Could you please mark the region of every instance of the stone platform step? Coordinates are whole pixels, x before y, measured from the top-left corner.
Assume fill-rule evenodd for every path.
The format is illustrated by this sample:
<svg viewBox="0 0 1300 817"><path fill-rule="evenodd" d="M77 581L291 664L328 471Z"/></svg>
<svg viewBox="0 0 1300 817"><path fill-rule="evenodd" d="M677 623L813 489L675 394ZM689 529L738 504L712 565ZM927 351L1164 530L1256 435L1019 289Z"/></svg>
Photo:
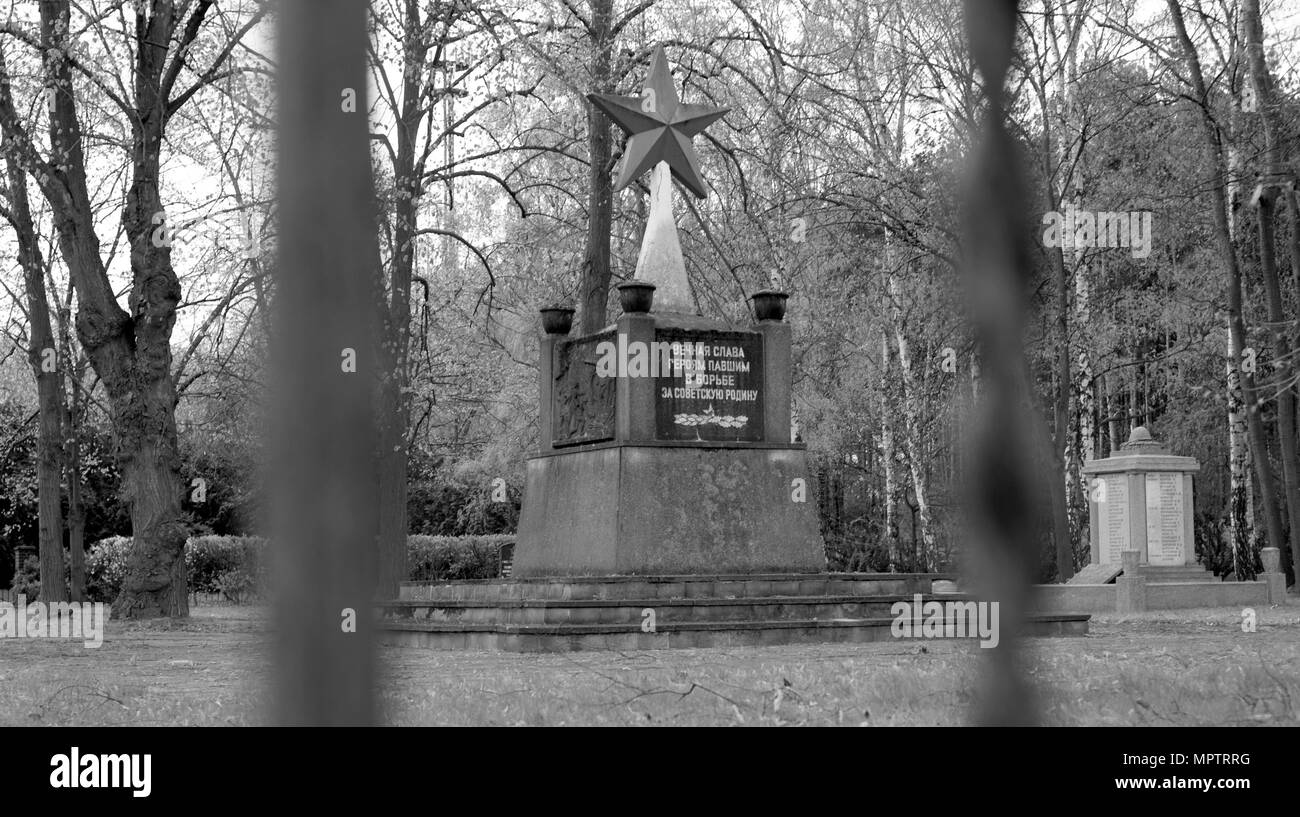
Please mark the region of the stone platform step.
<svg viewBox="0 0 1300 817"><path fill-rule="evenodd" d="M739 598L834 596L909 596L915 593L929 594L935 580L950 580L955 577L943 574L897 573L775 573L767 574L660 575L577 576L449 582L402 582L399 593L399 601L436 601L577 600Z"/></svg>
<svg viewBox="0 0 1300 817"><path fill-rule="evenodd" d="M496 649L518 651L618 650L894 640L892 606L900 601L968 602L974 598L962 593L933 594L934 582L953 578L944 574L795 573L637 576L581 576L457 582L408 582L401 585L401 598L380 605L382 636L386 643L447 649ZM1086 635L1090 615L1077 613L1039 613L1026 624L1028 635ZM654 632L644 632L651 619L647 611L653 611Z"/></svg>
<svg viewBox="0 0 1300 817"><path fill-rule="evenodd" d="M450 650L471 649L529 652L558 652L584 650L629 650L757 646L803 643L860 643L881 641L920 642L931 640L919 637L900 639L893 635L893 617L872 617L859 619L726 621L660 623L654 632L642 632L640 625L583 624L539 625L444 623L425 621L385 620L381 637L385 644ZM1090 616L1083 614L1034 614L1026 624L1025 636L1086 636Z"/></svg>
<svg viewBox="0 0 1300 817"><path fill-rule="evenodd" d="M914 595L883 595L824 595L721 598L541 599L511 599L496 601L467 600L459 601L401 600L381 604L384 617L396 621L522 625L590 624L595 625L640 624L651 610L658 624L715 621L765 621L866 619L892 617L891 608L897 601L912 602ZM970 595L946 594L941 599L946 602L974 600ZM925 600L937 598L925 594Z"/></svg>
<svg viewBox="0 0 1300 817"><path fill-rule="evenodd" d="M1138 570L1148 583L1174 583L1207 582L1221 583L1221 579L1203 566L1198 564L1179 566L1162 566L1140 565Z"/></svg>

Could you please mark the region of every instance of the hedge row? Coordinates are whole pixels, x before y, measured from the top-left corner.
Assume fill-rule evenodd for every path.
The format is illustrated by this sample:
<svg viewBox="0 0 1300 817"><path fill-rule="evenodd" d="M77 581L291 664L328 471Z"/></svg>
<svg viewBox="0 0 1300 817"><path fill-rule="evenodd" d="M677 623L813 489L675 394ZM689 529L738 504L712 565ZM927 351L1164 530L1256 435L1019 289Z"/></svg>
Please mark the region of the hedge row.
<svg viewBox="0 0 1300 817"><path fill-rule="evenodd" d="M201 536L188 539L185 552L186 572L190 592L220 593L237 602L260 597L265 586L269 560L266 553L267 541L259 537ZM506 546L513 548L515 535L458 536L408 536L409 579L427 581L495 578L500 572L499 555ZM119 592L126 570L126 560L131 538L118 536L102 540L92 545L87 558L87 592L90 599L111 602Z"/></svg>
<svg viewBox="0 0 1300 817"><path fill-rule="evenodd" d="M461 580L495 578L500 572L499 555L504 547L514 548L515 534L491 534L470 536L439 536L413 535L408 537L408 578L418 581Z"/></svg>

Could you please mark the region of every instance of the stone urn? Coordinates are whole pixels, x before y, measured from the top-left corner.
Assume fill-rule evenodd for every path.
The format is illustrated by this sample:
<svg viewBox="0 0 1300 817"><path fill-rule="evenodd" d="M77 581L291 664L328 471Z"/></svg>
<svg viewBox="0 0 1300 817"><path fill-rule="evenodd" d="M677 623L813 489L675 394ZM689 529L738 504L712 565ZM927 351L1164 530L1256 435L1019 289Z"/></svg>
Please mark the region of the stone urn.
<svg viewBox="0 0 1300 817"><path fill-rule="evenodd" d="M559 335L567 335L571 330L575 308L561 305L552 305L540 309L544 331L548 334Z"/></svg>
<svg viewBox="0 0 1300 817"><path fill-rule="evenodd" d="M632 279L617 285L621 309L626 314L647 313L651 311L656 285L647 281Z"/></svg>
<svg viewBox="0 0 1300 817"><path fill-rule="evenodd" d="M788 293L775 290L762 290L750 296L753 302L756 319L760 321L767 320L781 321L785 316Z"/></svg>

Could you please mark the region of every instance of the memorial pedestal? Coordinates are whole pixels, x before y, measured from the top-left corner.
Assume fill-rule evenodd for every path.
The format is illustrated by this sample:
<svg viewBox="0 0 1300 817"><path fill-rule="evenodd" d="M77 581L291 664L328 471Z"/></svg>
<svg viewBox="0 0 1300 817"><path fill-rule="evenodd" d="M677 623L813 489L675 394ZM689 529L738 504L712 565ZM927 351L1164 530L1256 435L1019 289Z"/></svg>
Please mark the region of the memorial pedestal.
<svg viewBox="0 0 1300 817"><path fill-rule="evenodd" d="M1140 565L1163 568L1196 567L1193 533L1193 474L1200 470L1195 458L1172 455L1139 426L1116 455L1086 463L1082 470L1089 478L1091 563L1120 566L1123 551L1137 550Z"/></svg>
<svg viewBox="0 0 1300 817"><path fill-rule="evenodd" d="M824 549L813 504L804 445L790 443L790 326L777 320L761 321L749 329L682 313L623 314L616 324L596 334L571 338L552 334L543 337L539 370L542 434L538 453L529 459L513 574L520 577L613 574L813 572L825 569Z"/></svg>

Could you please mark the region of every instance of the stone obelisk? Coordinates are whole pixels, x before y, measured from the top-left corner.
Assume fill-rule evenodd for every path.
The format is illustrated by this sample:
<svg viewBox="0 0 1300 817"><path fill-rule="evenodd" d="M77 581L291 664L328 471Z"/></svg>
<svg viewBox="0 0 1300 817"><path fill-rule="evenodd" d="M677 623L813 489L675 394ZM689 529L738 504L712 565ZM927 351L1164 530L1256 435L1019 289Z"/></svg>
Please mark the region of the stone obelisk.
<svg viewBox="0 0 1300 817"><path fill-rule="evenodd" d="M673 211L673 187L670 167L666 161L660 161L651 173L650 188L650 209L635 272L635 278L656 284L655 297L656 311L695 313Z"/></svg>

